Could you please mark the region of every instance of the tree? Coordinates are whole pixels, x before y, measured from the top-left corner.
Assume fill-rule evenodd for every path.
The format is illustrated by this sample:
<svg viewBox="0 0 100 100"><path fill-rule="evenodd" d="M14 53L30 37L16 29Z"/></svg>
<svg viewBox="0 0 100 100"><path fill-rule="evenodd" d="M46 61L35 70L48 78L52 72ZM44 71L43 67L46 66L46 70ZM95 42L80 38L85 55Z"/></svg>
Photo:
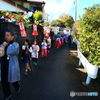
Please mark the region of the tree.
<svg viewBox="0 0 100 100"><path fill-rule="evenodd" d="M52 24L51 22L52 26L61 26L59 27L63 26L61 24L62 22L58 19L53 21L52 20Z"/></svg>
<svg viewBox="0 0 100 100"><path fill-rule="evenodd" d="M36 21L42 20L43 13L40 11L35 11L35 13L33 15L33 19Z"/></svg>
<svg viewBox="0 0 100 100"><path fill-rule="evenodd" d="M75 39L76 37L78 40L79 36L78 33L77 35L79 26L78 23L79 25L79 21L77 21L73 24L72 29L72 33Z"/></svg>
<svg viewBox="0 0 100 100"><path fill-rule="evenodd" d="M63 14L59 16L59 20L63 23L65 27L70 27L71 29L74 22L73 17L68 15L68 14L63 13Z"/></svg>
<svg viewBox="0 0 100 100"><path fill-rule="evenodd" d="M51 23L53 27L54 26L65 27L70 27L71 29L74 22L73 17L68 15L64 13L58 17L60 18L56 20L55 20Z"/></svg>
<svg viewBox="0 0 100 100"><path fill-rule="evenodd" d="M78 39L80 42L81 49L84 54L86 55L88 60L93 64L100 67L100 4L98 4L96 5L91 6L93 7L85 8L86 13L85 11L85 13L82 17L78 23L78 34L77 34L79 38Z"/></svg>

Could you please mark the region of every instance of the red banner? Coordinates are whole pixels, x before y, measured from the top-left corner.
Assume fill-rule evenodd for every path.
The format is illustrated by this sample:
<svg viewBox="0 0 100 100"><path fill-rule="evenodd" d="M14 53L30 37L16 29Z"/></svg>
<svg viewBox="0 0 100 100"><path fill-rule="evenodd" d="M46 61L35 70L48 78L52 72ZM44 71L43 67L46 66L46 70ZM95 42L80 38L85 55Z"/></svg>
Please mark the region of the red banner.
<svg viewBox="0 0 100 100"><path fill-rule="evenodd" d="M44 27L44 34L46 34L50 35L50 29L48 27Z"/></svg>
<svg viewBox="0 0 100 100"><path fill-rule="evenodd" d="M37 26L38 25L33 25L33 30L32 35L38 35Z"/></svg>
<svg viewBox="0 0 100 100"><path fill-rule="evenodd" d="M46 34L50 35L50 29L48 28L46 32Z"/></svg>
<svg viewBox="0 0 100 100"><path fill-rule="evenodd" d="M22 38L23 37L27 37L27 36L24 26L23 22L19 22L19 25Z"/></svg>
<svg viewBox="0 0 100 100"><path fill-rule="evenodd" d="M44 26L43 28L44 30L44 34L46 34L47 27Z"/></svg>

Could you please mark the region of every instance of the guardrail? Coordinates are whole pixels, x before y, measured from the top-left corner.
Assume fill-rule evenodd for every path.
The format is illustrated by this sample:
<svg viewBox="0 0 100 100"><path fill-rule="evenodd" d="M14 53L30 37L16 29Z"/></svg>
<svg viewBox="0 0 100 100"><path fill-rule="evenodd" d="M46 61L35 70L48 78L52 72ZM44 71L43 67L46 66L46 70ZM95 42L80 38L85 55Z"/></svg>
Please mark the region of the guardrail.
<svg viewBox="0 0 100 100"><path fill-rule="evenodd" d="M78 44L77 45L77 49L79 61L79 65L78 63L79 66L82 64L87 73L87 78L85 83L88 84L90 84L91 80L92 79L96 79L98 71L98 69L99 67L94 65L90 63L82 53L80 50L80 45L79 44L80 42L75 39L74 38L74 43Z"/></svg>

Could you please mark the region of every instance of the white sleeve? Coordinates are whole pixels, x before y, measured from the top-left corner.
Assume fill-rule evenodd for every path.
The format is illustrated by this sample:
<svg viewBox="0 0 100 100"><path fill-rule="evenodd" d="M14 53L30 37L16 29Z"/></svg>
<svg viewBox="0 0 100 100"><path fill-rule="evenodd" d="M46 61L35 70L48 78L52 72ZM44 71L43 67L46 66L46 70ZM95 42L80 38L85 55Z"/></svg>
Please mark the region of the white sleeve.
<svg viewBox="0 0 100 100"><path fill-rule="evenodd" d="M22 50L25 50L26 46L24 45L22 45Z"/></svg>
<svg viewBox="0 0 100 100"><path fill-rule="evenodd" d="M43 43L40 44L43 45Z"/></svg>
<svg viewBox="0 0 100 100"><path fill-rule="evenodd" d="M30 47L29 50L30 53L32 53L32 47Z"/></svg>
<svg viewBox="0 0 100 100"><path fill-rule="evenodd" d="M45 46L47 46L47 43L45 43Z"/></svg>
<svg viewBox="0 0 100 100"><path fill-rule="evenodd" d="M40 48L41 47L37 46L37 50L39 53Z"/></svg>

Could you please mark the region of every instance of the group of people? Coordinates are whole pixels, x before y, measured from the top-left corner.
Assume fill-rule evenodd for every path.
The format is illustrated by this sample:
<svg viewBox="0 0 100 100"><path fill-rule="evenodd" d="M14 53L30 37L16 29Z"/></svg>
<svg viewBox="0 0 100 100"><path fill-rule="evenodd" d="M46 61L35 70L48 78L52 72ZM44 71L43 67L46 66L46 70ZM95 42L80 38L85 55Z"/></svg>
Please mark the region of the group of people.
<svg viewBox="0 0 100 100"><path fill-rule="evenodd" d="M29 65L30 61L33 65L37 66L39 54L40 51L40 57L46 57L50 51L51 45L51 39L48 35L48 37L44 37L42 44L41 42L41 47L39 46L36 41L33 41L33 43L31 46L29 41L30 40L26 39L25 38L24 45L22 45L22 49L23 53L22 51L22 57L23 61L26 65L25 71L24 74L27 75L29 71L30 72L31 71L30 64ZM40 49L41 48L41 51Z"/></svg>
<svg viewBox="0 0 100 100"><path fill-rule="evenodd" d="M50 36L45 36L42 43L41 42L41 47L38 45L36 41L33 41L33 43L31 46L29 41L27 38L24 42L24 45L22 47L22 52L23 50L22 55L23 60L26 65L25 69L24 74L27 75L29 71L30 72L31 71L30 64L31 61L32 65L33 65L37 66L38 62L39 54L40 51L40 57L47 57L48 53L50 52L51 44L51 40ZM55 46L56 48L60 48L64 43L66 43L67 40L69 48L71 45L71 38L72 38L70 34L69 36L65 37L67 36L57 36L55 42Z"/></svg>
<svg viewBox="0 0 100 100"><path fill-rule="evenodd" d="M56 39L56 43L55 43L57 48L58 48L64 44L65 40L65 38L63 37L59 37L59 35Z"/></svg>
<svg viewBox="0 0 100 100"><path fill-rule="evenodd" d="M68 47L71 47L72 39L72 35L64 35L62 36L57 36L55 44L56 48L60 48L64 43L68 43Z"/></svg>
<svg viewBox="0 0 100 100"><path fill-rule="evenodd" d="M18 56L20 51L19 48L20 48L18 43L13 41L14 39L14 34L10 32L6 32L5 35L5 40L0 46L0 47L4 47L4 55L0 56L1 72L1 82L4 95L4 99L7 100L11 97L10 84L11 82L15 88L15 92L18 93L20 90L20 72ZM49 35L48 37L45 36L42 43L41 42L41 47L38 45L36 41L33 41L33 43L31 46L29 41L30 40L26 39L25 38L24 45L22 45L22 55L23 61L25 64L25 69L24 74L26 75L32 70L29 63L32 62L33 65L37 66L39 54L40 51L40 57L46 57L50 51L51 45L52 47L51 43L51 39ZM58 48L62 45L63 45L65 41L65 37L57 37L55 42L55 46Z"/></svg>

